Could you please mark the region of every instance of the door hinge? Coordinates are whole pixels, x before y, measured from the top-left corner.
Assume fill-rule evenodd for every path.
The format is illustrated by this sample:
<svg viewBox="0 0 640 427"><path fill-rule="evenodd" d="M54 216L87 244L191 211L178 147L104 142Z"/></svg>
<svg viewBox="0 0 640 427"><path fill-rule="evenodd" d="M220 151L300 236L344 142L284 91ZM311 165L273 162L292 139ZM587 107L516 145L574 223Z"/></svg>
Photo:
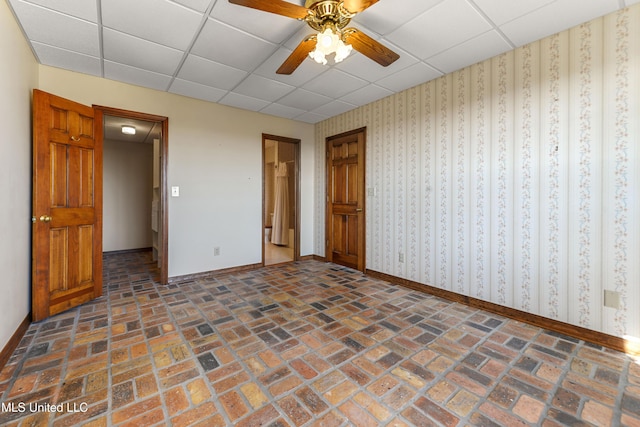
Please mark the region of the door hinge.
<svg viewBox="0 0 640 427"><path fill-rule="evenodd" d="M327 238L326 244L327 248L329 245L329 241Z"/></svg>

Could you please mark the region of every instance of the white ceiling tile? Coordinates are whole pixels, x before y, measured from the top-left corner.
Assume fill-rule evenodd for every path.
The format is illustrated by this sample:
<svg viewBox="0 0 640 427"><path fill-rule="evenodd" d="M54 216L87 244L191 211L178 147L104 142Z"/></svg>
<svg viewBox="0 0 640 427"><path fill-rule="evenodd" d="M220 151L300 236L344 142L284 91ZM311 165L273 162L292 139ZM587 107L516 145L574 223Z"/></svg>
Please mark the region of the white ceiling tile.
<svg viewBox="0 0 640 427"><path fill-rule="evenodd" d="M331 117L352 110L358 106L338 100L336 100L325 104L311 111L313 113L318 114L324 116Z"/></svg>
<svg viewBox="0 0 640 427"><path fill-rule="evenodd" d="M208 19L197 40L192 49L192 53L205 58L218 62L224 63L233 67L247 71L251 71L267 59L271 54L277 50L278 46L236 29L213 19Z"/></svg>
<svg viewBox="0 0 640 427"><path fill-rule="evenodd" d="M205 12L208 8L212 1L213 0L171 0L176 3L180 4L195 10L199 12Z"/></svg>
<svg viewBox="0 0 640 427"><path fill-rule="evenodd" d="M429 81L442 75L443 74L422 63L419 63L398 72L393 75L384 78L376 82L378 85L394 92L399 92L425 82Z"/></svg>
<svg viewBox="0 0 640 427"><path fill-rule="evenodd" d="M164 0L101 0L102 10L102 22L105 27L115 29L160 44L178 49L186 49L191 43L200 27L203 18L202 14L172 2Z"/></svg>
<svg viewBox="0 0 640 427"><path fill-rule="evenodd" d="M303 88L333 98L339 98L355 90L367 85L366 81L352 76L336 69L329 69L328 71L316 77L304 85Z"/></svg>
<svg viewBox="0 0 640 427"><path fill-rule="evenodd" d="M299 67L291 75L276 74L276 71L289 56L293 51L281 47L255 70L255 74L287 84L294 86L300 86L316 76L327 71L329 67L318 64L310 58L305 59Z"/></svg>
<svg viewBox="0 0 640 427"><path fill-rule="evenodd" d="M157 44L110 29L104 29L103 33L104 55L105 59L143 69L167 75L173 75L182 58L183 54L181 51Z"/></svg>
<svg viewBox="0 0 640 427"><path fill-rule="evenodd" d="M384 67L362 54L356 51L352 52L350 56L334 67L340 70L345 71L352 75L360 78L369 82L374 82L419 62L415 57L384 40L378 40L384 45L395 52L401 57L389 66Z"/></svg>
<svg viewBox="0 0 640 427"><path fill-rule="evenodd" d="M283 45L293 51L303 40L310 36L319 33L317 31L304 24L300 24L296 31Z"/></svg>
<svg viewBox="0 0 640 427"><path fill-rule="evenodd" d="M315 93L302 89L297 89L278 101L279 103L288 106L301 109L307 111L309 111L319 107L324 104L331 101L331 98Z"/></svg>
<svg viewBox="0 0 640 427"><path fill-rule="evenodd" d="M331 117L329 116L325 116L317 114L317 113L316 113L309 112L305 113L295 117L294 119L300 121L313 124L327 119Z"/></svg>
<svg viewBox="0 0 640 427"><path fill-rule="evenodd" d="M270 104L270 102L236 93L230 92L221 99L219 103L230 106L247 110L258 111Z"/></svg>
<svg viewBox="0 0 640 427"><path fill-rule="evenodd" d="M340 98L341 100L351 104L360 106L365 105L393 94L393 92L387 89L381 87L374 84L370 84L368 85Z"/></svg>
<svg viewBox="0 0 640 427"><path fill-rule="evenodd" d="M464 0L446 0L384 37L420 59L425 59L485 32L492 28L490 24L472 7Z"/></svg>
<svg viewBox="0 0 640 427"><path fill-rule="evenodd" d="M266 107L261 110L262 113L268 114L280 117L289 118L293 118L300 115L306 111L296 108L290 107L276 103L272 103Z"/></svg>
<svg viewBox="0 0 640 427"><path fill-rule="evenodd" d="M11 3L15 12L20 18L22 26L28 38L33 41L92 56L100 56L98 25L80 19L21 1L15 1Z"/></svg>
<svg viewBox="0 0 640 427"><path fill-rule="evenodd" d="M595 1L573 0L557 0L550 4L512 21L500 27L503 33L512 41L515 46L520 46L535 41L580 24L586 21L607 14L619 8L618 0L603 0Z"/></svg>
<svg viewBox="0 0 640 427"><path fill-rule="evenodd" d="M42 64L65 69L85 74L100 76L102 75L101 66L101 62L99 58L70 51L39 43L33 41L34 50L39 60Z"/></svg>
<svg viewBox="0 0 640 427"><path fill-rule="evenodd" d="M498 26L529 13L556 1L558 0L474 0L491 21Z"/></svg>
<svg viewBox="0 0 640 427"><path fill-rule="evenodd" d="M228 1L218 1L215 5L210 16L218 20L234 26L271 42L279 44L291 37L291 34L296 31L301 27L306 25L294 19L229 3Z"/></svg>
<svg viewBox="0 0 640 427"><path fill-rule="evenodd" d="M95 23L97 23L97 7L95 1L62 0L28 0L28 3L36 4L44 7L50 9Z"/></svg>
<svg viewBox="0 0 640 427"><path fill-rule="evenodd" d="M513 49L511 47L498 32L492 30L470 40L445 51L426 60L428 64L445 73L452 72Z"/></svg>
<svg viewBox="0 0 640 427"><path fill-rule="evenodd" d="M222 89L230 90L246 77L247 73L243 71L199 57L191 54L186 60L181 69L177 77L205 85Z"/></svg>
<svg viewBox="0 0 640 427"><path fill-rule="evenodd" d="M105 60L104 63L104 74L105 78L119 81L153 89L165 91L169 85L171 78L170 76L160 74L145 70L143 70Z"/></svg>
<svg viewBox="0 0 640 427"><path fill-rule="evenodd" d="M249 96L251 96L268 101L275 101L295 89L295 87L280 82L256 75L249 75L246 79L239 84L234 90L234 92Z"/></svg>
<svg viewBox="0 0 640 427"><path fill-rule="evenodd" d="M421 13L429 9L444 0L395 0L378 2L355 17L354 21L375 32L382 35L387 34L401 26Z"/></svg>
<svg viewBox="0 0 640 427"><path fill-rule="evenodd" d="M180 79L175 79L169 88L169 92L185 96L203 100L213 102L218 102L228 91Z"/></svg>

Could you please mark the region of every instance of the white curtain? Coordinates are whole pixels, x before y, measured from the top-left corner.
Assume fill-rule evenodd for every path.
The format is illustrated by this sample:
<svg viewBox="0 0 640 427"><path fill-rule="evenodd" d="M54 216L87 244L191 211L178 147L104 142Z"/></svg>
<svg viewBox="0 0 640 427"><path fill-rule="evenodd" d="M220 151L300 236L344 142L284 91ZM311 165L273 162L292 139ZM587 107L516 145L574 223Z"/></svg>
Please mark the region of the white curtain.
<svg viewBox="0 0 640 427"><path fill-rule="evenodd" d="M274 210L271 239L271 243L278 245L288 245L289 229L289 193L288 184L287 165L283 162L279 162L275 174L276 179L275 186L275 195Z"/></svg>

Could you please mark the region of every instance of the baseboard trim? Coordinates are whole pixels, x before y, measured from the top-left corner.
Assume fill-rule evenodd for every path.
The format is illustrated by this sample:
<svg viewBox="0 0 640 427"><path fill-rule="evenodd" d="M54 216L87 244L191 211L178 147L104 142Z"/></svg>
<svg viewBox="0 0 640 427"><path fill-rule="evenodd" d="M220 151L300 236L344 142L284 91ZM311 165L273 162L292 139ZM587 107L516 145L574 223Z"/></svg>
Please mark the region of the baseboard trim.
<svg viewBox="0 0 640 427"><path fill-rule="evenodd" d="M169 282L170 284L184 282L206 277L216 274L228 274L254 270L264 267L264 265L260 263L251 264L215 270L178 276L170 277ZM298 261L308 261L313 260L325 262L325 258L317 255L306 255L300 257ZM286 262L281 264L286 264Z"/></svg>
<svg viewBox="0 0 640 427"><path fill-rule="evenodd" d="M201 278L205 278L213 275L238 273L241 272L255 270L263 267L263 264L259 263L251 264L209 271L179 276L174 276L169 278L168 282L171 284L195 280Z"/></svg>
<svg viewBox="0 0 640 427"><path fill-rule="evenodd" d="M512 319L588 342L622 352L636 357L640 355L640 343L582 327L573 325L560 321L508 307L459 294L410 280L371 270L366 270L366 274L372 277L428 294L471 307L480 309Z"/></svg>
<svg viewBox="0 0 640 427"><path fill-rule="evenodd" d="M20 324L12 336L4 347L0 353L0 371L2 370L19 344L29 327L31 322L31 313L28 313L24 320Z"/></svg>
<svg viewBox="0 0 640 427"><path fill-rule="evenodd" d="M103 255L115 255L131 253L148 252L152 251L153 247L144 247L142 248L127 249L119 250L107 251L103 251Z"/></svg>

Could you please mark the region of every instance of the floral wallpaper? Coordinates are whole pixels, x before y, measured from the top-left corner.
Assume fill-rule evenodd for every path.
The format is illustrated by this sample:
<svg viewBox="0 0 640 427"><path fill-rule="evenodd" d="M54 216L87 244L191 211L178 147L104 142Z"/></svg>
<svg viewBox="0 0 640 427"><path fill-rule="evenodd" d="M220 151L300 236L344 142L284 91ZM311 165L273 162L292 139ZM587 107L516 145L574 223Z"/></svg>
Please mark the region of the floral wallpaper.
<svg viewBox="0 0 640 427"><path fill-rule="evenodd" d="M315 129L317 158L324 159L325 138L363 126L367 128L366 171L366 268L622 337L640 338L640 122L640 5L636 5L431 81L319 123ZM324 256L325 163L316 169L316 253ZM604 290L618 292L619 307L605 307Z"/></svg>

